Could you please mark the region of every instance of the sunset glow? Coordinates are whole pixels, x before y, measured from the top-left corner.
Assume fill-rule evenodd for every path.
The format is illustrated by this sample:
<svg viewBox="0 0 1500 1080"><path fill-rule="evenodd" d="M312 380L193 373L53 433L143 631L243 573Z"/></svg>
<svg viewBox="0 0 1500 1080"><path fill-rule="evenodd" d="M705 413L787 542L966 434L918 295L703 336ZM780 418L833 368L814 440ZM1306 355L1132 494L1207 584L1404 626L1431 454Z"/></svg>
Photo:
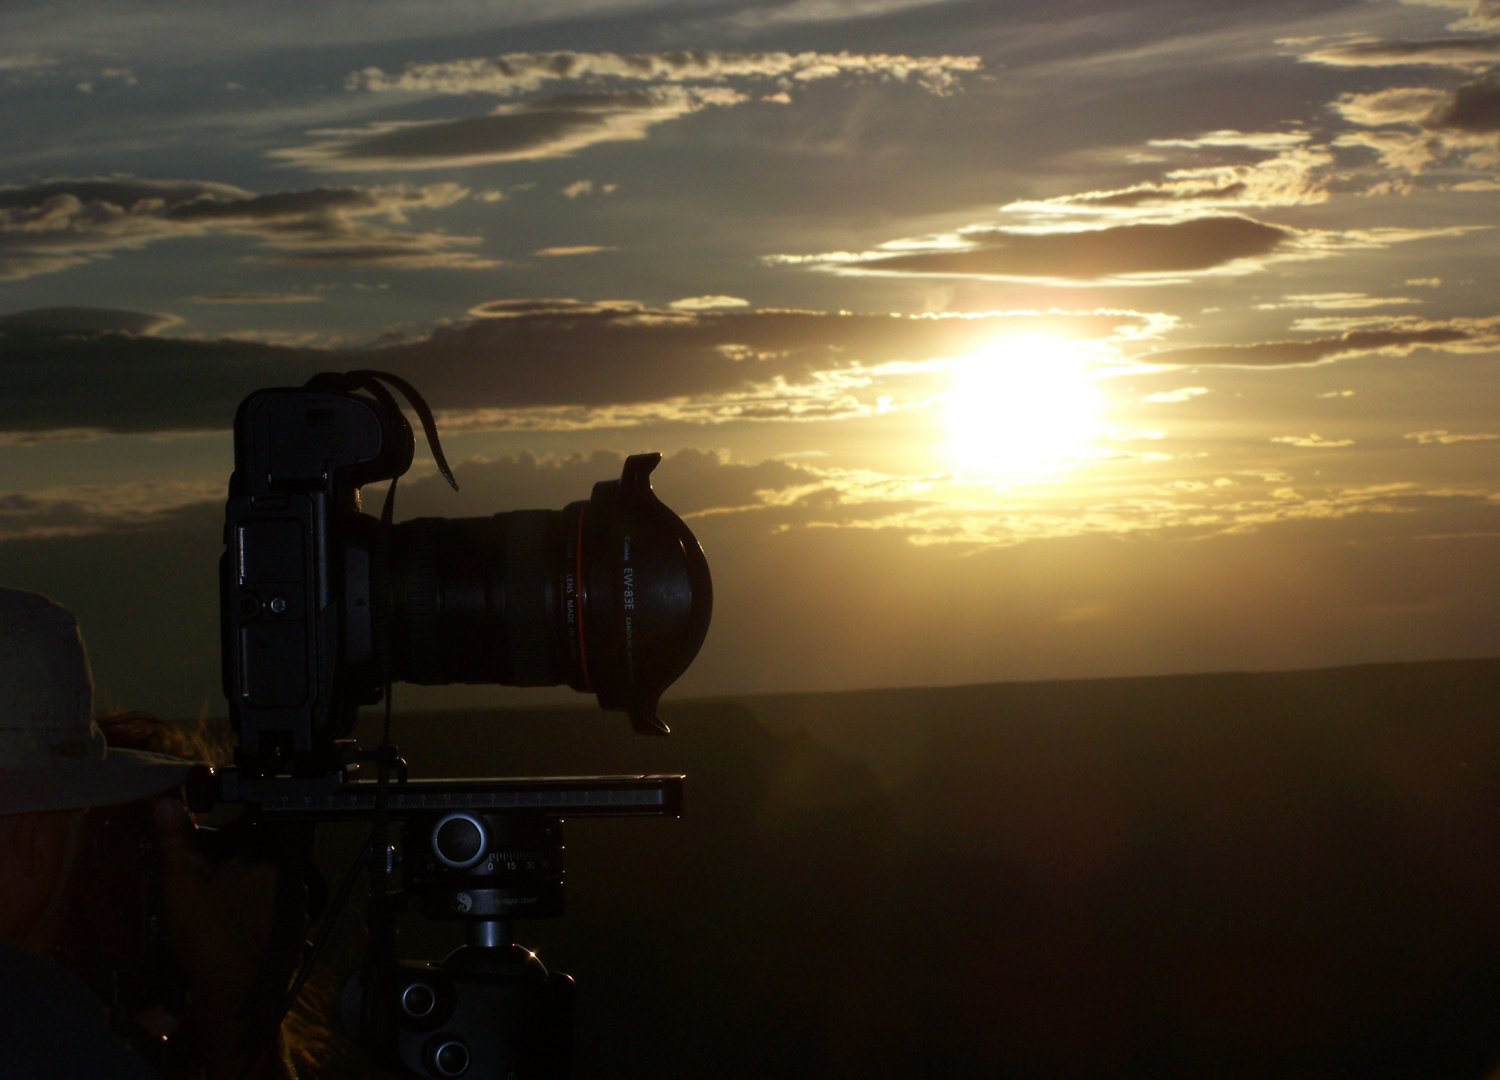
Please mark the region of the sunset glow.
<svg viewBox="0 0 1500 1080"><path fill-rule="evenodd" d="M673 694L1280 668L1500 653L1500 153L1500 15L1493 0L1082 0L1066 5L949 0L705 0L576 0L531 4L365 0L360 5L9 0L0 7L0 543L7 584L52 591L84 615L101 692L112 701L185 715L220 707L216 563L235 409L246 394L334 370L388 370L416 385L433 407L460 491L437 481L425 450L400 486L397 515L480 516L582 500L632 452L662 452L652 483L704 541L717 585L713 632ZM415 688L402 701L495 702L494 688ZM179 648L149 647L141 624L181 627Z"/></svg>
<svg viewBox="0 0 1500 1080"><path fill-rule="evenodd" d="M1021 336L998 339L982 351L953 362L952 387L944 400L943 415L953 462L960 469L1011 480L1029 480L1065 469L1087 457L1091 440L1099 433L1105 404L1086 355L1073 343L1046 336Z"/></svg>

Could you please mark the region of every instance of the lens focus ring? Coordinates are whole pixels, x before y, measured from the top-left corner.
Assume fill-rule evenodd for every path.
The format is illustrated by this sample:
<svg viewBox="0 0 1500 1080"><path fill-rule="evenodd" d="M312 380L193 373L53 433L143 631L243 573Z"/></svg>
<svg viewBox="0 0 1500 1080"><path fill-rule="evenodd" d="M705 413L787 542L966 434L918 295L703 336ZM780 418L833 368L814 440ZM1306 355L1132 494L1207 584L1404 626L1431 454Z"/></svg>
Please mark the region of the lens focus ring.
<svg viewBox="0 0 1500 1080"><path fill-rule="evenodd" d="M400 636L399 666L403 678L421 684L444 683L439 635L440 606L437 561L438 533L444 523L439 519L418 519L405 524L402 531L405 549L404 572L400 577L405 632Z"/></svg>
<svg viewBox="0 0 1500 1080"><path fill-rule="evenodd" d="M557 515L550 511L514 511L509 514L506 548L506 639L516 686L550 685L556 682L548 639L551 628L548 598L548 522Z"/></svg>

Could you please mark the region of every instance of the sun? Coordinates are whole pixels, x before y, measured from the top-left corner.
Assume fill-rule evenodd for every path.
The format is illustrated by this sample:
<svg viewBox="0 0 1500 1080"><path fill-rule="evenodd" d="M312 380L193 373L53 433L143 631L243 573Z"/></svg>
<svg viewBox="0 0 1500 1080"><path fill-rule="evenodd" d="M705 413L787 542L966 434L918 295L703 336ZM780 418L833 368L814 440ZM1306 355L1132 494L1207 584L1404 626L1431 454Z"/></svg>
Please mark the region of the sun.
<svg viewBox="0 0 1500 1080"><path fill-rule="evenodd" d="M980 352L955 359L951 367L952 385L942 406L950 451L956 467L1012 479L1036 478L1052 474L1091 456L1091 441L1101 433L1105 400L1092 375L1094 365L1086 348L1065 339L1048 336L1015 336L998 339Z"/></svg>

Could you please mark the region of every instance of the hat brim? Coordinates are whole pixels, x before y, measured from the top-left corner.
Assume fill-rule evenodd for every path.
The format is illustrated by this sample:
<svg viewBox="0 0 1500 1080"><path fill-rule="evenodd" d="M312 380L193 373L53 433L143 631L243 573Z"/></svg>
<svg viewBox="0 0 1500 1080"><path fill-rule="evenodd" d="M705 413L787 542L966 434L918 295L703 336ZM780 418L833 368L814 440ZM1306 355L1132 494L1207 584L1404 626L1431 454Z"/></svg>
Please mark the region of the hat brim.
<svg viewBox="0 0 1500 1080"><path fill-rule="evenodd" d="M0 815L46 812L125 803L159 794L181 784L195 763L160 753L109 747L103 761L95 761L47 770L0 772Z"/></svg>

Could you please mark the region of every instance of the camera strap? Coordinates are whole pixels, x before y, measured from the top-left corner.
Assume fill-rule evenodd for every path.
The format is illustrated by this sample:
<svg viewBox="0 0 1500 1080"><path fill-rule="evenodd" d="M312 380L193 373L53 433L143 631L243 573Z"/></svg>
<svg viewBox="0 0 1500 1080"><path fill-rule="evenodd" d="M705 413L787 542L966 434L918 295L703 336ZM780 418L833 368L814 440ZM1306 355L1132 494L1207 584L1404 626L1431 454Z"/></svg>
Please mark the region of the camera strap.
<svg viewBox="0 0 1500 1080"><path fill-rule="evenodd" d="M362 1042L379 1043L378 1034L389 1027L377 1013L381 997L376 989L381 978L396 965L394 914L387 884L393 869L389 839L389 799L390 770L398 761L391 739L392 703L389 558L397 478L393 477L384 497L371 572L386 581L373 590L386 601L373 607L372 620L383 685L384 713L382 741L377 753L378 777L368 854L354 860L326 913L316 939L284 997L268 985L251 998L275 1003L264 1015L267 1034L274 1032L289 1012L323 950L363 864L370 872L367 945L361 976L363 988L360 1024ZM295 951L300 945L300 892L304 869L311 856L313 827L302 827L282 850L270 948L256 980L258 985L279 977L295 965ZM346 393L362 390L372 395L412 439L411 425L386 383L398 389L418 416L440 473L455 491L459 488L442 450L432 412L420 393L404 379L386 372L359 370L343 373L322 373L307 381L306 388ZM259 1058L246 1064L247 1077L259 1064Z"/></svg>
<svg viewBox="0 0 1500 1080"><path fill-rule="evenodd" d="M377 990L383 975L396 965L394 915L387 882L393 869L389 836L389 794L390 770L395 751L391 741L392 704L390 591L388 585L379 592L387 601L377 607L375 629L382 674L384 714L381 744L377 751L378 770L368 855L370 872L366 947L361 976L363 991L361 996L360 1039L366 1045L380 1045L380 1034L390 1029L377 1013L383 997ZM389 574L389 552L398 477L393 477L386 492L377 533L375 566L382 577Z"/></svg>
<svg viewBox="0 0 1500 1080"><path fill-rule="evenodd" d="M411 434L410 425L395 398L385 384L395 387L404 397L418 417L440 473L454 490L458 491L458 486L442 450L432 410L418 390L404 379L391 373L365 369L340 373L321 373L312 377L304 386L309 389L349 392L362 390L370 394ZM391 497L389 490L386 498L389 505ZM394 491L394 479L390 490Z"/></svg>
<svg viewBox="0 0 1500 1080"><path fill-rule="evenodd" d="M373 628L383 687L384 717L382 740L377 752L378 774L368 853L369 881L367 943L361 977L364 986L360 1021L361 1039L379 1041L376 1037L388 1027L376 1013L381 997L375 989L383 974L395 966L394 920L388 882L393 869L389 836L389 784L396 751L391 743L392 690L391 663L392 645L389 576L391 536L398 477L393 477L386 492L376 536L372 572L375 594L383 599L372 611ZM321 373L308 381L307 388L349 393L362 390L375 398L412 440L411 426L389 386L401 393L418 417L440 473L455 491L459 489L443 452L432 411L420 393L409 382L391 373L365 369L339 373Z"/></svg>

